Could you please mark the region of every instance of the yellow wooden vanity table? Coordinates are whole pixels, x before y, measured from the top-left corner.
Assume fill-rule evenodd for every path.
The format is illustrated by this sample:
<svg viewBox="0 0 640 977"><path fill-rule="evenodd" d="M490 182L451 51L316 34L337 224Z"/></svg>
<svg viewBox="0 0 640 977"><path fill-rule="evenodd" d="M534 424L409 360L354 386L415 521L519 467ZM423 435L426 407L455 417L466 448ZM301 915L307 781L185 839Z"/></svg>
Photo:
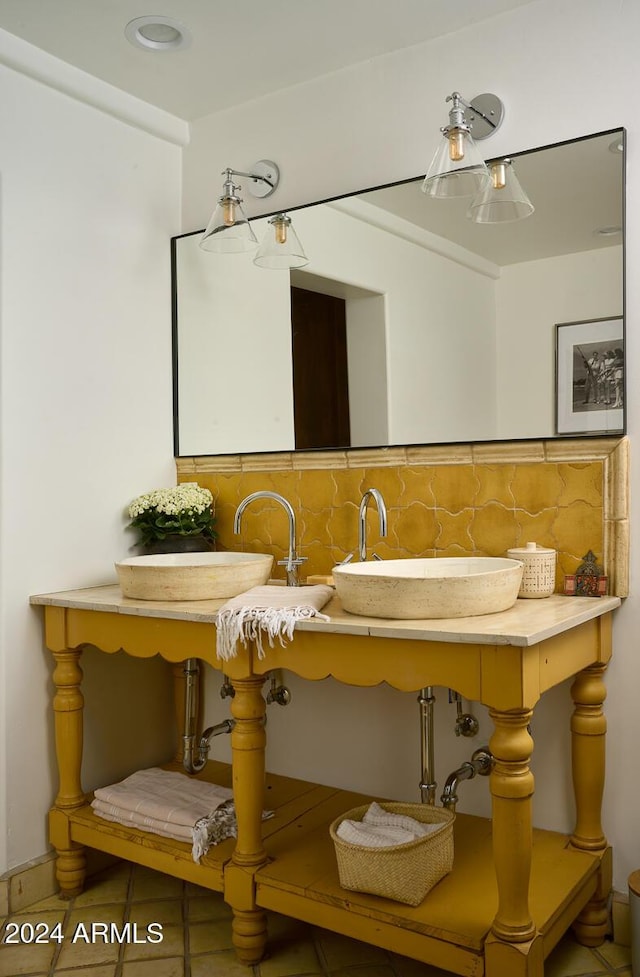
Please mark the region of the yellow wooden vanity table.
<svg viewBox="0 0 640 977"><path fill-rule="evenodd" d="M596 946L605 938L607 897L611 886L611 855L600 823L605 761L604 674L611 652L611 618L620 598L552 598L519 602L505 613L450 621L388 621L355 617L342 611L336 598L325 609L331 620L301 622L290 645L269 650L262 661L251 646L223 667L233 684L232 768L211 761L202 777L233 786L238 820L238 840L223 842L195 865L189 846L101 820L93 814L81 786L83 705L80 658L84 645L144 658L159 654L174 665L178 680L186 658L197 658L220 670L215 651L215 615L221 602L162 603L124 599L117 586L35 596L31 603L44 605L46 644L56 659L54 709L60 789L50 816L50 838L58 854L58 878L63 894L76 894L84 884L84 846L108 852L222 892L234 911L234 942L240 959L251 964L263 957L267 936L264 910L274 910L458 973L491 977L542 977L544 959L571 923L582 943ZM333 678L352 685L371 686L384 682L409 693L430 685L455 688L467 699L488 705L495 729L489 745L496 761L490 780L492 820L461 814L456 817L454 869L417 908L340 889L328 825L337 815L369 798L329 787L265 773L265 704L262 688L269 669L284 668L306 679ZM533 780L529 765L533 744L528 728L536 702L545 691L573 675L572 761L577 823L571 837L531 827ZM275 810L275 818L260 822L264 807Z"/></svg>

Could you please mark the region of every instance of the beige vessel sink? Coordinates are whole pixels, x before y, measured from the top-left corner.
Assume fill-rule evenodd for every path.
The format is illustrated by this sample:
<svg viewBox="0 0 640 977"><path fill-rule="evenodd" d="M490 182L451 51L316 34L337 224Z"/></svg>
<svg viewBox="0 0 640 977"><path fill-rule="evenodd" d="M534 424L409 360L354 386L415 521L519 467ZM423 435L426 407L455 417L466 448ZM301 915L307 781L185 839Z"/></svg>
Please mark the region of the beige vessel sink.
<svg viewBox="0 0 640 977"><path fill-rule="evenodd" d="M495 613L511 607L516 601L524 567L520 561L503 558L480 557L458 558L426 558L374 561L338 566L333 569L334 582L344 610L362 616L393 619L415 619L456 618Z"/></svg>
<svg viewBox="0 0 640 977"><path fill-rule="evenodd" d="M265 584L269 579L273 562L273 555L238 552L198 552L149 555L129 558L115 564L123 596L140 599L176 601L185 600L226 599L237 595L252 587Z"/></svg>

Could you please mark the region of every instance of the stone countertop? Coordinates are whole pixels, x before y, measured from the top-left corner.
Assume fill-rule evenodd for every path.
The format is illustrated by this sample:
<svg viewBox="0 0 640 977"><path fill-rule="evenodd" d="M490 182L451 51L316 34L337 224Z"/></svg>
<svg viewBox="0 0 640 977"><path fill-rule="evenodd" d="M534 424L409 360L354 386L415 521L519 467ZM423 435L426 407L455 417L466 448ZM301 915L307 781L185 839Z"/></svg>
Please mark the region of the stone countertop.
<svg viewBox="0 0 640 977"><path fill-rule="evenodd" d="M400 620L356 616L344 611L338 598L334 597L321 611L331 620L310 619L296 623L297 630L414 640L495 645L531 646L615 609L622 604L619 597L567 597L557 594L544 599L520 599L508 610L494 614L455 619ZM215 624L216 615L225 602L221 600L207 600L179 602L139 600L123 597L118 584L31 596L30 603L34 605L53 606L128 615Z"/></svg>

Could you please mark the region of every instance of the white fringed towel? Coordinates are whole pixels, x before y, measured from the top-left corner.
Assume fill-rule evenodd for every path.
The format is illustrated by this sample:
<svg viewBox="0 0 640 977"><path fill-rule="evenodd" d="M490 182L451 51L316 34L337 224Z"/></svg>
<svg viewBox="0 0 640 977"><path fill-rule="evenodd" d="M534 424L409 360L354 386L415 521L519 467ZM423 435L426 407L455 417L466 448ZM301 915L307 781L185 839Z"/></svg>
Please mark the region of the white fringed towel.
<svg viewBox="0 0 640 977"><path fill-rule="evenodd" d="M346 819L341 822L336 830L336 834L344 841L354 845L370 848L390 847L414 841L432 832L442 826L438 823L426 824L407 816L387 812L373 801L361 821Z"/></svg>
<svg viewBox="0 0 640 977"><path fill-rule="evenodd" d="M154 767L133 773L121 782L95 790L92 807L98 816L110 821L142 829L158 835L192 844L193 861L199 861L211 844L215 844L227 837L235 837L235 814L232 801L233 791L229 788L190 778L185 774Z"/></svg>
<svg viewBox="0 0 640 977"><path fill-rule="evenodd" d="M94 799L91 805L96 814L106 820L144 830L160 836L187 843L193 843L193 826L182 825L160 820L128 810L112 805L106 804L98 799Z"/></svg>
<svg viewBox="0 0 640 977"><path fill-rule="evenodd" d="M326 622L331 619L320 612L334 594L333 588L326 585L317 585L297 587L266 586L255 587L227 601L219 611L216 619L217 635L217 658L226 661L236 656L238 640L245 646L249 640L255 642L259 658L264 659L263 635L267 635L270 647L274 647L274 639L278 638L283 647L286 639L291 640L297 622L315 617Z"/></svg>
<svg viewBox="0 0 640 977"><path fill-rule="evenodd" d="M175 840L192 844L192 855L197 863L210 847L227 838L237 836L237 826L232 789L191 778L185 774L156 768L149 768L134 773L121 782L95 791L91 806L98 816L113 822L137 828ZM263 820L273 816L273 812L262 811Z"/></svg>
<svg viewBox="0 0 640 977"><path fill-rule="evenodd" d="M104 805L129 811L167 825L180 825L192 828L198 819L209 814L223 803L233 797L233 790L191 778L184 774L155 767L135 772L121 782L95 790L94 797Z"/></svg>

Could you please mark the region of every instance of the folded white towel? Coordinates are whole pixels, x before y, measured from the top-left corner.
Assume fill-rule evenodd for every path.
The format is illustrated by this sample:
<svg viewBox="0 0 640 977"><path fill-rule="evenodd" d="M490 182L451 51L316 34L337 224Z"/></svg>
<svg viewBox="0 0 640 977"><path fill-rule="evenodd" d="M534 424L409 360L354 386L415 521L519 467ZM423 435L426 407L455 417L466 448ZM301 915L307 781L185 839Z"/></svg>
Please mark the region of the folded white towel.
<svg viewBox="0 0 640 977"><path fill-rule="evenodd" d="M134 811L143 817L148 817L162 823L192 827L198 819L208 815L233 796L232 789L190 778L186 774L155 768L150 768L133 773L121 782L96 790L94 797L103 804L130 811Z"/></svg>
<svg viewBox="0 0 640 977"><path fill-rule="evenodd" d="M95 791L91 806L97 815L109 821L138 828L161 836L191 844L193 858L197 863L210 847L229 837L236 837L237 826L232 789L191 778L184 774L154 767L134 773L121 782ZM272 817L273 812L262 813L263 820Z"/></svg>
<svg viewBox="0 0 640 977"><path fill-rule="evenodd" d="M423 837L431 832L441 825L438 824L430 824L421 822L416 819L406 815L402 815L385 811L378 803L372 802L363 817L363 822L371 825L400 827L412 833L414 837Z"/></svg>
<svg viewBox="0 0 640 977"><path fill-rule="evenodd" d="M356 821L349 819L344 819L338 827L336 833L341 839L351 844L371 848L391 847L416 840L416 834L401 827L368 825L361 821Z"/></svg>
<svg viewBox="0 0 640 977"><path fill-rule="evenodd" d="M217 658L227 661L237 655L237 642L241 641L245 647L249 640L255 642L259 658L264 659L263 634L268 636L270 648L274 646L274 638L278 638L282 647L286 643L284 638L292 639L296 622L314 617L328 622L328 617L320 612L334 594L333 588L323 585L296 587L266 586L253 588L227 601L220 610L216 618L217 636Z"/></svg>
<svg viewBox="0 0 640 977"><path fill-rule="evenodd" d="M150 817L112 805L105 804L99 800L94 800L91 806L99 817L119 824L136 828L174 840L190 844L193 842L193 827L189 827L164 821L160 821Z"/></svg>
<svg viewBox="0 0 640 977"><path fill-rule="evenodd" d="M336 835L346 842L364 847L378 848L389 847L414 841L431 833L441 827L440 823L427 824L410 817L385 811L376 802L372 802L360 821L346 819L341 822L336 830Z"/></svg>

